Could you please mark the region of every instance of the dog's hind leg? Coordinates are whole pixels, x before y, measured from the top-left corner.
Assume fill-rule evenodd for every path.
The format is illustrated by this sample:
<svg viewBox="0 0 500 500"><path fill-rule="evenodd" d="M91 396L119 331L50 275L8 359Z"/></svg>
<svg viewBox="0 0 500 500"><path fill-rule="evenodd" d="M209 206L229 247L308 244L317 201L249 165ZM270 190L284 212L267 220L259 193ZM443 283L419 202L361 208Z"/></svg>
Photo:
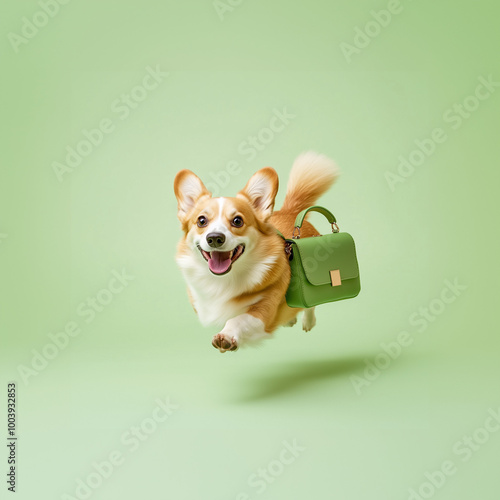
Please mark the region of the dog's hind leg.
<svg viewBox="0 0 500 500"><path fill-rule="evenodd" d="M303 330L307 332L311 330L316 324L315 309L315 307L311 307L313 308L308 308L304 310L304 316L303 314L302 324Z"/></svg>

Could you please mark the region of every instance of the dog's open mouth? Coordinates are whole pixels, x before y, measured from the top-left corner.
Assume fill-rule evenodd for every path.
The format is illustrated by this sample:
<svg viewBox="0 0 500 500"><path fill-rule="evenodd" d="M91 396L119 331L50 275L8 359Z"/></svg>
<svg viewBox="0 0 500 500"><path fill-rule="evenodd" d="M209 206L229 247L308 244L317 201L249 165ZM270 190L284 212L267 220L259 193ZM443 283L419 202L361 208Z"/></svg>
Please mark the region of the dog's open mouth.
<svg viewBox="0 0 500 500"><path fill-rule="evenodd" d="M245 247L242 243L233 250L224 252L214 250L210 252L204 251L198 244L198 248L205 259L208 263L209 268L212 273L218 275L222 275L228 273L231 269L233 263L244 253Z"/></svg>

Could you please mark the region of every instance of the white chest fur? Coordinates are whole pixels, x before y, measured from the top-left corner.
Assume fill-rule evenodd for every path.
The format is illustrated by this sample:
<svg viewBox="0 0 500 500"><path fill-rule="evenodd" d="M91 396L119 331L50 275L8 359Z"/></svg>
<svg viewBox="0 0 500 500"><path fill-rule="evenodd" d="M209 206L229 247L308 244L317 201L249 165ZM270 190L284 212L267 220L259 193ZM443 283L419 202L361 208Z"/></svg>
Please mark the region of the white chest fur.
<svg viewBox="0 0 500 500"><path fill-rule="evenodd" d="M276 261L275 256L258 263L254 262L248 256L235 264L233 268L226 276L215 276L208 270L208 266L198 256L191 254L185 254L177 257L177 262L182 271L192 297L194 306L201 322L204 326L213 325L222 326L230 319L247 312L249 306L259 301L262 297L253 295L248 301L233 301L233 299L246 292L250 291L261 281L271 265Z"/></svg>
<svg viewBox="0 0 500 500"><path fill-rule="evenodd" d="M246 312L247 309L250 304L237 304L232 301L233 296L229 293L216 293L208 295L193 287L189 286L190 291L193 299L194 305L201 323L205 326L212 325L223 326L228 320Z"/></svg>

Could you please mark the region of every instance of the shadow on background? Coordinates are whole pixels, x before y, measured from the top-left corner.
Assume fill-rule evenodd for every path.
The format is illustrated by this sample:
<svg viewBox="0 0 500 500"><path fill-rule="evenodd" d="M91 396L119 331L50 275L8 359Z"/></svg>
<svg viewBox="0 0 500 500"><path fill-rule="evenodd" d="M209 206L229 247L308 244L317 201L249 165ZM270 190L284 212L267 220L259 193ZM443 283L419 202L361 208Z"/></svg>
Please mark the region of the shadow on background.
<svg viewBox="0 0 500 500"><path fill-rule="evenodd" d="M313 384L319 381L343 377L356 372L361 376L365 366L364 359L371 359L374 355L365 355L350 358L322 360L283 365L276 367L265 375L251 380L245 380L249 387L248 391L241 391L237 400L240 403L262 400L275 397L283 394L301 390L306 386Z"/></svg>

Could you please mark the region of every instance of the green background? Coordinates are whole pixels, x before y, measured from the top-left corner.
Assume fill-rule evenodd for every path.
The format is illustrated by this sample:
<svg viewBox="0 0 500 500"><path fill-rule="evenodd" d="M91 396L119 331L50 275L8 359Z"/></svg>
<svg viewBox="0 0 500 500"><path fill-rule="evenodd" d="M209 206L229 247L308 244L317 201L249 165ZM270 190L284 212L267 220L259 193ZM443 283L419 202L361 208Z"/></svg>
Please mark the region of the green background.
<svg viewBox="0 0 500 500"><path fill-rule="evenodd" d="M211 1L69 2L15 53L7 34L20 34L24 16L30 19L42 8L31 0L1 7L2 92L0 205L1 361L0 435L6 435L6 383L13 380L18 383L18 499L56 499L75 494L76 482L117 449L126 458L89 498L245 499L332 498L346 500L405 499L448 459L458 471L430 496L439 499L498 499L500 433L491 433L466 463L453 450L459 440L483 426L489 411L500 407L497 310L499 279L497 221L500 92L499 88L454 131L442 114L474 92L480 76L500 78L497 2L402 1L403 10L349 62L340 48L372 19L371 10L386 9L387 2L301 2L244 0L220 19ZM229 177L222 193L233 196L255 170L270 164L280 174L279 208L292 159L309 148L334 157L343 172L337 184L321 200L356 240L363 290L357 299L318 307L316 329L306 334L298 327L278 330L262 347L222 355L210 346L214 328L202 328L192 310L173 256L180 233L172 184L176 171L189 167L208 182L234 160L242 171ZM429 137L436 126L445 129L448 139L392 192L384 175L416 148L414 140ZM59 183L52 166L105 117L116 127L80 164ZM70 321L77 322L82 331L37 375L24 382L18 371ZM403 330L415 341L358 394L352 380ZM156 398L168 398L180 407L133 452L121 442L123 434L152 416ZM148 66L170 73L123 121L112 109L113 102L142 82ZM78 311L80 304L106 287L114 269L135 277L88 325ZM241 143L267 126L275 111L285 109L296 117L250 161L241 151ZM305 447L293 463L286 465L261 494L248 479L280 457L285 439ZM438 299L447 279L468 287L419 331L409 318ZM2 478L7 470L7 448L1 447ZM311 221L325 231L329 224L314 215Z"/></svg>

